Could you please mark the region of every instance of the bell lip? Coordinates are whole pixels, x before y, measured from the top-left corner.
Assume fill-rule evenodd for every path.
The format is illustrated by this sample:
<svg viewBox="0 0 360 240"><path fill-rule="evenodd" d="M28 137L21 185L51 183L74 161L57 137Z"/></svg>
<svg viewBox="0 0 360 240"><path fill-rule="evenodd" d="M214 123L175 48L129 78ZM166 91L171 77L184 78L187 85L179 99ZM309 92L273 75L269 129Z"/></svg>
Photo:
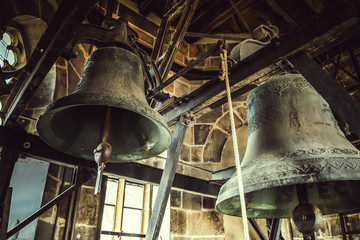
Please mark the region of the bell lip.
<svg viewBox="0 0 360 240"><path fill-rule="evenodd" d="M357 169L360 168L360 156L358 155L351 156L344 160L344 156L339 155L331 157L324 155L321 162L321 159L318 163L319 167L326 162L328 166L332 166L338 170L339 166L337 163L346 161L347 164L341 165L341 167L349 167L352 160L356 169L352 169L352 174L349 179L349 172L330 173L326 172L321 173L317 172L302 174L304 175L296 174L290 175L282 178L274 173L271 179L264 181L254 181L249 184L249 177L255 176L253 175L254 169L245 169L245 166L242 166L242 172L244 188L244 192L245 194L272 188L291 186L298 184L314 184L324 182L353 181L360 181L360 171ZM216 203L216 208L220 213L229 214L224 212L223 212L220 206L222 202L237 196L239 195L239 191L237 181L237 173L235 172L233 176L225 183L224 183L220 189ZM298 159L298 161L289 158L286 162L291 162L296 169L296 162L300 166L302 161L307 159ZM257 172L263 172L262 168L268 168L268 165L256 169ZM286 215L278 217L292 217ZM231 214L234 216L240 216L236 214ZM331 212L327 213L324 214L332 214ZM284 162L280 161L284 166ZM296 182L292 181L296 178ZM253 161L257 161L255 158Z"/></svg>
<svg viewBox="0 0 360 240"><path fill-rule="evenodd" d="M125 102L122 100L118 101L110 101L101 100L93 96L96 96L100 92L95 93L91 92L74 92L74 93L59 99L55 101L50 105L46 108L39 118L36 124L36 127L38 134L43 141L50 146L58 150L57 146L48 142L52 135L54 137L56 136L53 134L49 125L51 121L52 116L56 113L61 111L67 109L80 106L97 106L112 107L126 110L137 113L153 122L156 126L162 127L163 131L166 129L166 136L160 136L163 138L167 138L167 142L166 146L162 150L151 152L151 155L142 157L135 158L130 160L117 160L112 157L109 162L118 163L135 161L149 158L154 157L160 154L170 147L171 140L172 136L170 131L165 121L161 115L149 106L144 104L144 102L132 96L132 100L136 102L136 107L138 107L139 112L135 112L130 106L133 104L117 104L120 102ZM81 158L93 161L93 158L86 158L66 152L65 153L72 156ZM108 99L120 98L112 96ZM51 134L46 134L44 133L51 131ZM85 102L84 103L84 99L90 100ZM100 100L102 103L103 104L98 104Z"/></svg>

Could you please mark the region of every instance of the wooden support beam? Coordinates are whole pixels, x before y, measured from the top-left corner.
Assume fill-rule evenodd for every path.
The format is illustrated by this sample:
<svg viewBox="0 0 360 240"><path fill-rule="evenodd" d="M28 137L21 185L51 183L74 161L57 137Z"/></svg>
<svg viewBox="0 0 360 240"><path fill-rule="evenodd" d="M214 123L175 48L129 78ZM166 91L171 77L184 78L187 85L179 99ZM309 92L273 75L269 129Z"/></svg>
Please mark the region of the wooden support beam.
<svg viewBox="0 0 360 240"><path fill-rule="evenodd" d="M292 27L297 27L298 25L292 17L275 1L277 0L266 0L266 1L279 15L283 17L285 21L289 23Z"/></svg>
<svg viewBox="0 0 360 240"><path fill-rule="evenodd" d="M297 71L305 77L308 81L319 93L329 104L332 109L337 113L342 120L348 124L351 129L355 132L358 137L360 137L360 125L359 121L360 117L360 105L338 82L325 72L322 69L311 57L306 54L303 52L289 59L294 66Z"/></svg>

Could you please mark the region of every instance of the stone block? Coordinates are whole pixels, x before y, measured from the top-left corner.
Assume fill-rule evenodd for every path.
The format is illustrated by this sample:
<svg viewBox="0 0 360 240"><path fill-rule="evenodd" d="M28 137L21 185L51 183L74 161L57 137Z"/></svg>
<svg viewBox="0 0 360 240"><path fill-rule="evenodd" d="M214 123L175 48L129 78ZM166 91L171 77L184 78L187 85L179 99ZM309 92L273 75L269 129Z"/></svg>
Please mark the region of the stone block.
<svg viewBox="0 0 360 240"><path fill-rule="evenodd" d="M183 54L184 56L188 56L189 48L189 44L185 43L186 42L181 42L179 48L179 52Z"/></svg>
<svg viewBox="0 0 360 240"><path fill-rule="evenodd" d="M231 132L231 128L230 115L228 111L227 113L222 116L217 122L216 125L220 128L230 133ZM235 127L237 128L241 126L243 122L237 115L234 115Z"/></svg>
<svg viewBox="0 0 360 240"><path fill-rule="evenodd" d="M94 190L91 188L81 187L80 191L80 196L78 202L78 208L77 213L76 224L85 224L91 226L96 226L98 217L98 213L100 197L100 194L96 195L94 195ZM80 238L83 239L88 239L86 238Z"/></svg>
<svg viewBox="0 0 360 240"><path fill-rule="evenodd" d="M333 236L342 235L342 233L340 221L339 217L333 217L335 218L331 218L327 220L329 222L330 226L331 235Z"/></svg>
<svg viewBox="0 0 360 240"><path fill-rule="evenodd" d="M171 238L169 239L174 240L192 240L192 238L191 237L179 236L171 236Z"/></svg>
<svg viewBox="0 0 360 240"><path fill-rule="evenodd" d="M224 233L223 218L222 214L216 211L205 211L203 212L199 211L195 211L191 213L189 213L188 222L189 230L188 234L192 236L211 235L223 235Z"/></svg>
<svg viewBox="0 0 360 240"><path fill-rule="evenodd" d="M187 145L183 144L181 150L180 158L184 161L189 162L190 162L191 152L191 148Z"/></svg>
<svg viewBox="0 0 360 240"><path fill-rule="evenodd" d="M190 128L187 128L184 139L184 144L191 145L195 144L194 143L194 128L192 127L188 127Z"/></svg>
<svg viewBox="0 0 360 240"><path fill-rule="evenodd" d="M201 169L188 166L184 166L183 174L189 176L190 176L198 178L205 180L207 180L211 179L211 172L205 171Z"/></svg>
<svg viewBox="0 0 360 240"><path fill-rule="evenodd" d="M190 92L191 91L189 85L183 82L179 81L175 81L174 84L175 88L174 91L175 89L174 93L175 91L175 96L180 97Z"/></svg>
<svg viewBox="0 0 360 240"><path fill-rule="evenodd" d="M163 90L165 93L169 93L171 95L175 94L174 93L174 82L172 82L172 83L165 87Z"/></svg>
<svg viewBox="0 0 360 240"><path fill-rule="evenodd" d="M192 44L190 45L189 46L189 57L192 58L197 58L204 54L206 51L206 45Z"/></svg>
<svg viewBox="0 0 360 240"><path fill-rule="evenodd" d="M195 210L201 210L201 197L200 195L190 194L192 193L183 192L183 207L184 209Z"/></svg>
<svg viewBox="0 0 360 240"><path fill-rule="evenodd" d="M194 124L194 141L195 145L201 145L205 144L209 134L213 126L211 125L200 125L196 124L195 126Z"/></svg>
<svg viewBox="0 0 360 240"><path fill-rule="evenodd" d="M319 231L320 231L320 235L323 237L331 236L331 232L330 232L331 227L328 221L326 220L329 220L325 217L323 217L323 222Z"/></svg>
<svg viewBox="0 0 360 240"><path fill-rule="evenodd" d="M191 149L191 162L201 162L202 160L203 150L203 146L192 146Z"/></svg>
<svg viewBox="0 0 360 240"><path fill-rule="evenodd" d="M220 67L221 60L220 57L213 57L209 58L210 60L210 66L216 67Z"/></svg>
<svg viewBox="0 0 360 240"><path fill-rule="evenodd" d="M185 211L181 210L170 209L170 230L171 234L175 234L184 235L187 233L187 215L188 215Z"/></svg>
<svg viewBox="0 0 360 240"><path fill-rule="evenodd" d="M48 176L46 182L42 201L42 205L44 205L53 199L58 195L60 186L60 181ZM48 218L52 217L54 211L56 211L57 206L54 206L41 215L42 218Z"/></svg>
<svg viewBox="0 0 360 240"><path fill-rule="evenodd" d="M215 237L205 237L207 238L201 237L200 238L196 237L192 238L192 240L225 240L225 237L223 236L217 236Z"/></svg>
<svg viewBox="0 0 360 240"><path fill-rule="evenodd" d="M41 219L39 219L37 225L35 236L34 240L35 239L39 240L44 239L49 239L51 235L52 236L54 229L54 224L53 222L49 222Z"/></svg>
<svg viewBox="0 0 360 240"><path fill-rule="evenodd" d="M215 209L215 207L216 199L214 198L207 197L203 197L202 204L203 202L203 208L206 209Z"/></svg>
<svg viewBox="0 0 360 240"><path fill-rule="evenodd" d="M222 149L225 143L228 136L223 132L217 129L214 129L209 136L207 140L207 142L204 149L203 161L206 162L220 162L221 160L221 155Z"/></svg>
<svg viewBox="0 0 360 240"><path fill-rule="evenodd" d="M173 207L181 207L181 191L171 190L170 199L170 206Z"/></svg>
<svg viewBox="0 0 360 240"><path fill-rule="evenodd" d="M196 119L196 123L215 123L220 116L221 118L222 113L222 109L221 106L220 106L209 112L204 114L198 118Z"/></svg>
<svg viewBox="0 0 360 240"><path fill-rule="evenodd" d="M345 226L347 231L350 232L360 232L360 223L359 214L350 214L345 217Z"/></svg>
<svg viewBox="0 0 360 240"><path fill-rule="evenodd" d="M76 223L74 233L72 237L72 239L81 239L79 240L88 239L95 239L96 233L96 227L86 226L81 226L77 224Z"/></svg>

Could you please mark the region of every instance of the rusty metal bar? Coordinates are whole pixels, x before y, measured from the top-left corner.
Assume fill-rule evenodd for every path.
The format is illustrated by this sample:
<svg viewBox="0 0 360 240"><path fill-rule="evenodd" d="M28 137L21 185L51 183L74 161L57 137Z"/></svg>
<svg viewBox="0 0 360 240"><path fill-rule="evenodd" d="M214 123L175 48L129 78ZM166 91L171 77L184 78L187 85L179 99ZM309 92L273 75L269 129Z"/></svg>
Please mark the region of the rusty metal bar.
<svg viewBox="0 0 360 240"><path fill-rule="evenodd" d="M185 67L180 70L175 74L165 81L163 82L157 87L154 90L147 98L151 98L156 95L159 91L167 86L173 82L177 79L185 74L193 68L199 63L203 61L208 57L214 53L218 50L219 50L219 47L222 41L217 41L219 42L205 53L196 59L192 61Z"/></svg>
<svg viewBox="0 0 360 240"><path fill-rule="evenodd" d="M160 230L164 214L169 197L173 183L176 171L177 165L180 155L186 132L189 125L184 120L179 120L176 125L172 141L168 151L168 155L162 175L158 191L154 205L152 210L149 225L146 234L146 240L157 240Z"/></svg>
<svg viewBox="0 0 360 240"><path fill-rule="evenodd" d="M279 240L281 231L281 227L283 220L284 219L273 219L272 221L270 233L269 238L269 240Z"/></svg>
<svg viewBox="0 0 360 240"><path fill-rule="evenodd" d="M56 204L65 197L77 189L85 182L92 178L92 175L82 175L80 180L78 178L78 169L77 166L74 170L72 180L72 185L59 195L36 211L21 222L19 223L7 232L7 238L9 238L26 226L38 217ZM81 174L84 174L86 172L81 172Z"/></svg>
<svg viewBox="0 0 360 240"><path fill-rule="evenodd" d="M267 238L263 233L258 225L254 219L249 218L248 220L253 228L256 232L257 233L259 238L261 239L259 240L267 240Z"/></svg>
<svg viewBox="0 0 360 240"><path fill-rule="evenodd" d="M160 65L159 70L161 74L162 82L165 80L170 70L181 42L182 41L189 26L191 22L191 20L195 12L195 10L199 2L199 0L186 0L185 7L183 12L180 18L173 37L172 39L172 43L168 48L163 59L162 60Z"/></svg>
<svg viewBox="0 0 360 240"><path fill-rule="evenodd" d="M157 33L156 39L153 50L151 54L151 58L156 62L159 57L160 54L164 44L165 37L168 31L170 22L181 13L184 7L185 1L186 0L182 0L177 3L162 17L161 21L160 26Z"/></svg>

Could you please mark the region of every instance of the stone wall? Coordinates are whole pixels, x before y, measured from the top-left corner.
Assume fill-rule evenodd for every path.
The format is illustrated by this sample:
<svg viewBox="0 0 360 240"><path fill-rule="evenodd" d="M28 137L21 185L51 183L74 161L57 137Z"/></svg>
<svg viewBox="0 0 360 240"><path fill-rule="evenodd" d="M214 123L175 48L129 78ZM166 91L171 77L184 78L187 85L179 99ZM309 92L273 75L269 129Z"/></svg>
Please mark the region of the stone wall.
<svg viewBox="0 0 360 240"><path fill-rule="evenodd" d="M38 222L35 239L37 240L50 239L62 240L63 239L82 239L95 239L98 234L99 234L98 229L100 222L99 214L102 208L100 205L102 194L94 195L95 178L92 178L71 194L64 198L58 203L41 215ZM72 173L73 169L51 164L49 169L43 197L42 206L52 200L62 192L67 189L70 185Z"/></svg>
<svg viewBox="0 0 360 240"><path fill-rule="evenodd" d="M170 199L171 203L171 220L170 224L171 240L206 240L225 239L222 214L218 212L214 209L216 199L189 193L188 192L172 190Z"/></svg>

